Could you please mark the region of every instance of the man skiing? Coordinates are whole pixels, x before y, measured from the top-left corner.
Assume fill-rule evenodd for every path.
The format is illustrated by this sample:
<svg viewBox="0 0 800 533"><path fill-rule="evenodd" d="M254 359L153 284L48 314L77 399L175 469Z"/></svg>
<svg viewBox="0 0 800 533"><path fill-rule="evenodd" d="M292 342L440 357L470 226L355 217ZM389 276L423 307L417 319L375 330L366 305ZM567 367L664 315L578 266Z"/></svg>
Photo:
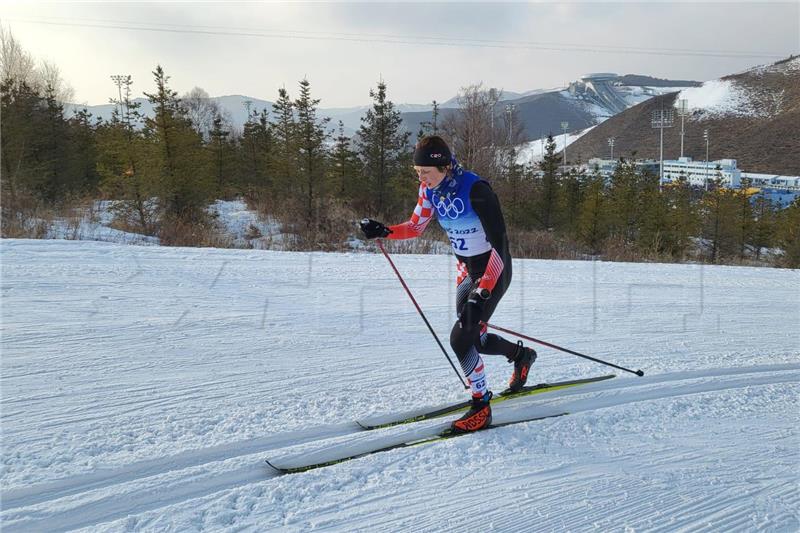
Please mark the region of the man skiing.
<svg viewBox="0 0 800 533"><path fill-rule="evenodd" d="M414 165L420 182L418 202L409 221L388 227L378 221L367 219L361 220L361 229L367 238L409 239L421 235L434 215L447 233L458 262L456 305L457 320L451 331L450 344L458 359L471 387L472 398L471 407L465 415L453 422L453 430L459 432L477 431L490 425L492 416L490 402L493 393L488 390L481 354L505 355L515 365L507 392L516 392L524 386L531 364L536 360L536 352L519 342L515 344L497 335L488 333L486 325L511 282L512 266L505 223L497 197L488 183L474 173L462 168L453 156L446 142L439 136L427 136L418 141L414 153Z"/></svg>

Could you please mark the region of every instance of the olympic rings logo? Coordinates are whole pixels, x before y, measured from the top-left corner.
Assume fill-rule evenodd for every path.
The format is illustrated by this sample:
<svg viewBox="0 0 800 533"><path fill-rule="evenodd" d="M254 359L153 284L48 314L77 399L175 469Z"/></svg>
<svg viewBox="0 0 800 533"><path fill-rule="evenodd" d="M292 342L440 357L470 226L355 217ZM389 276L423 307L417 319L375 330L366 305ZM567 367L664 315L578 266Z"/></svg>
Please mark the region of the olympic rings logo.
<svg viewBox="0 0 800 533"><path fill-rule="evenodd" d="M452 200L448 198L439 197L436 202L435 206L439 215L443 217L445 216L451 219L455 219L465 211L465 204L459 197Z"/></svg>

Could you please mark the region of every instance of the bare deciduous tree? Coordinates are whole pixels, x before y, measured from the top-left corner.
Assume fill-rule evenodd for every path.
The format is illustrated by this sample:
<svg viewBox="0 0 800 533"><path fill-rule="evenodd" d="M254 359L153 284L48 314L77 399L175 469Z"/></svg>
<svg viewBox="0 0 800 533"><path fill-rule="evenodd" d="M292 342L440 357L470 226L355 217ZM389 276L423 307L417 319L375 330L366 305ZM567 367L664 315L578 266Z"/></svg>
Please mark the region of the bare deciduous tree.
<svg viewBox="0 0 800 533"><path fill-rule="evenodd" d="M443 129L451 142L457 157L465 166L483 176L493 176L498 174L501 162L498 156L502 147L506 144L503 139L503 125L502 118L496 114L502 92L495 89L484 89L482 83L462 88L458 96L459 110L455 113L449 114L444 121Z"/></svg>
<svg viewBox="0 0 800 533"><path fill-rule="evenodd" d="M28 81L29 82L33 80L35 69L35 62L31 56L22 48L19 42L13 36L10 31L0 25L0 75L3 82L10 80L18 82Z"/></svg>
<svg viewBox="0 0 800 533"><path fill-rule="evenodd" d="M226 110L222 109L218 103L210 97L208 93L203 89L199 87L195 87L181 97L181 105L186 111L187 115L196 131L197 131L208 141L210 133L214 127L214 121L217 117L221 118L223 127L230 128L231 122L230 113Z"/></svg>
<svg viewBox="0 0 800 533"><path fill-rule="evenodd" d="M9 89L13 86L19 86L24 83L36 92L51 92L58 103L65 104L69 103L74 97L74 90L62 79L58 66L43 60L38 66L31 55L23 49L20 43L9 30L0 26L0 81L10 84Z"/></svg>

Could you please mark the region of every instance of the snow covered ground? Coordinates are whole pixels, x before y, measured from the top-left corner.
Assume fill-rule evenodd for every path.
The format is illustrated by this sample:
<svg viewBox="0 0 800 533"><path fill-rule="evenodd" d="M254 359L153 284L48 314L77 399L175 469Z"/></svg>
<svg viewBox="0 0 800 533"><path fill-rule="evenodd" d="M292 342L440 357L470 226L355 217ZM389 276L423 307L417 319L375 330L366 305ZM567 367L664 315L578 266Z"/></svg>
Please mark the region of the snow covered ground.
<svg viewBox="0 0 800 533"><path fill-rule="evenodd" d="M2 430L2 531L314 531L797 531L800 527L800 336L800 271L684 265L515 260L514 282L492 322L646 372L644 379L622 373L615 379L582 389L519 400L514 409L564 408L572 414L422 446L400 449L300 474L276 476L263 460L333 442L378 438L406 427L359 433L353 419L461 399L464 393L382 255L126 246L105 242L2 240L2 339L0 419ZM454 263L447 255L393 257L441 337L445 340L453 319ZM537 382L605 374L608 368L542 347L530 381ZM502 358L487 359L490 387L501 389L511 370Z"/></svg>
<svg viewBox="0 0 800 533"><path fill-rule="evenodd" d="M262 249L280 248L286 236L281 233L281 224L271 218L266 219L262 216L249 208L243 198L234 200L217 200L207 210L216 217L219 226L223 232L231 237L232 242L235 247Z"/></svg>
<svg viewBox="0 0 800 533"><path fill-rule="evenodd" d="M522 165L535 164L543 160L547 141L546 137L543 139L539 139L522 144L520 150L517 156L517 163ZM566 145L567 147L581 137L593 129L596 126L592 126L576 132L566 134ZM564 149L565 143L565 137L562 133L553 137L556 145L555 152L559 153ZM567 155L569 156L569 150Z"/></svg>
<svg viewBox="0 0 800 533"><path fill-rule="evenodd" d="M37 219L29 221L31 227L44 224L43 239L58 239L96 241L143 245L157 245L161 242L155 237L118 230L112 227L115 215L113 209L114 201L96 200L88 207L74 209L70 217L57 217L49 221ZM232 247L263 249L283 249L284 245L293 236L282 233L281 224L270 217L265 218L254 210L249 209L245 201L241 198L233 200L217 200L206 209L214 218L221 234L229 239Z"/></svg>
<svg viewBox="0 0 800 533"><path fill-rule="evenodd" d="M114 214L112 210L113 201L98 200L93 202L89 208L75 208L69 217L57 217L51 220L32 219L28 221L29 226L44 225L42 238L51 239L88 240L143 245L159 245L159 238L123 231L111 227L114 219Z"/></svg>

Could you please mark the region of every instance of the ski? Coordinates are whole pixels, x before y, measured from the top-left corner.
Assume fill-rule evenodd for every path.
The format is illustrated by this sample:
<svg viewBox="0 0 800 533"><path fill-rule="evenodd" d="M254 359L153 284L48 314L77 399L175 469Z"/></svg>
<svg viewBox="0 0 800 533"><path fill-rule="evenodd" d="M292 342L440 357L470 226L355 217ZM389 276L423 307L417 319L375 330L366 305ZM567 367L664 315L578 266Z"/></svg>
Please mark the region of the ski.
<svg viewBox="0 0 800 533"><path fill-rule="evenodd" d="M333 465L375 454L396 449L423 445L468 435L478 435L486 431L518 424L562 416L569 414L556 408L539 408L535 414L502 418L484 429L477 432L452 432L449 422L431 427L390 436L363 444L344 444L293 457L266 460L267 465L280 474L288 474L299 473Z"/></svg>
<svg viewBox="0 0 800 533"><path fill-rule="evenodd" d="M439 417L468 409L470 404L469 400L436 408L413 411L397 414L384 415L355 421L362 429L371 430L412 423ZM519 392L500 395L492 399L492 405L511 399L597 382L615 378L614 374L582 379L525 386Z"/></svg>

